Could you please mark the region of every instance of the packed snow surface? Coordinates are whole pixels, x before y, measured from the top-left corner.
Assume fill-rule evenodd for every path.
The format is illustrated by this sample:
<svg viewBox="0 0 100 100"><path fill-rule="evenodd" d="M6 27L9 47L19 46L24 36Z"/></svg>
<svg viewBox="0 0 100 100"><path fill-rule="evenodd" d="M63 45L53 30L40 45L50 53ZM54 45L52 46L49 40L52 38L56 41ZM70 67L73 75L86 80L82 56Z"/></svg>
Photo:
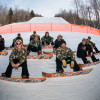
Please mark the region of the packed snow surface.
<svg viewBox="0 0 100 100"><path fill-rule="evenodd" d="M0 80L0 100L100 100L100 64L98 64L85 68L86 69L93 68L92 72L89 73L89 74L62 78L63 77L57 78L50 78L52 79L47 78L46 81L39 83L22 83L10 82L2 80ZM56 65L55 60L56 56L54 55L52 59L44 60L46 59L42 59L32 60L34 59L27 60L28 62L28 68L30 76L30 78L38 78L43 77L42 74L42 72L55 72L56 70ZM100 50L100 36L92 35L84 33L65 32L49 32L50 34L50 36L54 37L54 41L56 39L59 34L61 34L66 42L68 47L75 51L77 50L78 43L79 44L83 38L88 38L86 37L91 36L93 42L96 43L97 48ZM9 54L6 56L0 56L0 74L6 71L6 69L9 63L9 56L11 52L12 51L8 51ZM5 34L2 35L5 40L5 45L7 46L11 46L13 40L17 35L17 33ZM29 42L30 34L31 36L32 32L28 32L24 33L21 33L22 37L24 41L24 44L28 44ZM13 69L12 73L12 77L20 78L21 76L21 67L17 70ZM64 69L65 72L68 72L73 71L68 65L67 68ZM37 32L38 35L40 35L40 37L44 36L45 32ZM76 57L76 61L79 63L83 63L81 59ZM100 59L100 55L95 55L97 56L95 57ZM89 57L88 59L91 61L91 60Z"/></svg>
<svg viewBox="0 0 100 100"><path fill-rule="evenodd" d="M13 23L9 25L12 25L17 24L21 24L34 23L70 23L68 22L62 18L60 17L35 17L29 20L30 21L23 22Z"/></svg>

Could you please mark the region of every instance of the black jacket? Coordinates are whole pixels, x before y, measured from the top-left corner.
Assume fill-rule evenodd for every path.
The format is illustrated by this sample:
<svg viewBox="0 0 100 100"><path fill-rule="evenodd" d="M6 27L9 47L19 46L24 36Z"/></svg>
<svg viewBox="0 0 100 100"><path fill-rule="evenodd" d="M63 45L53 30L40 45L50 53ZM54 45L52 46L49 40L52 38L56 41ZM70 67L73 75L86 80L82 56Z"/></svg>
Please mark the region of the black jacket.
<svg viewBox="0 0 100 100"><path fill-rule="evenodd" d="M0 51L3 50L4 50L5 46L4 38L3 37L0 41Z"/></svg>
<svg viewBox="0 0 100 100"><path fill-rule="evenodd" d="M77 57L81 57L82 52L84 52L87 53L85 52L89 49L87 49L87 45L86 44L84 45L83 46L82 42L78 45L77 52Z"/></svg>
<svg viewBox="0 0 100 100"><path fill-rule="evenodd" d="M61 46L62 43L67 43L62 39L60 40L56 39L55 42L54 48L56 48L56 49Z"/></svg>

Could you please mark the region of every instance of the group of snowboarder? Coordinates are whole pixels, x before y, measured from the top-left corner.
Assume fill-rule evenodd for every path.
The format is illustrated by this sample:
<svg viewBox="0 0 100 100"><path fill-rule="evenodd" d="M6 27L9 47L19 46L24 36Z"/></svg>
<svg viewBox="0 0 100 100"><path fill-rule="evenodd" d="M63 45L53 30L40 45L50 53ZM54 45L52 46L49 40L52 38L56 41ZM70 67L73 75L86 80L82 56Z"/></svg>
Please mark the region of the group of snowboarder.
<svg viewBox="0 0 100 100"><path fill-rule="evenodd" d="M27 51L23 46L23 40L20 33L18 33L17 37L14 39L12 44L11 47L14 47L13 51L11 53L9 59L9 64L7 68L5 73L2 73L2 76L11 77L13 67L14 68L18 68L20 65L22 68L22 78L29 78L29 74L27 66L27 54L28 56L30 52L37 52L39 56L40 55L42 54L42 46L50 45L54 45L53 48L54 53L56 50L56 71L57 73L61 73L64 72L63 67L66 67L68 63L69 65L70 63L70 67L73 68L73 71L80 71L83 69L81 68L80 68L75 59L75 55L71 49L66 46L66 42L63 38L62 35L58 35L57 39L56 39L54 43L53 39L54 38L49 35L49 32L45 32L45 34L41 39L40 41L40 36L36 34L36 31L34 31L32 35L30 37L30 43L28 44ZM89 56L90 54L90 58L91 56L93 62L99 61L99 59L96 59L96 58L93 53L93 49L95 49L96 52L99 52L95 44L96 43L94 43L90 41L91 37L89 35L88 39L83 38L81 43L78 45L77 52L77 57L81 58L83 60L84 64L89 63L91 62L86 58L88 54ZM4 44L4 40L1 35L0 38L0 49L1 51L4 50L5 46Z"/></svg>

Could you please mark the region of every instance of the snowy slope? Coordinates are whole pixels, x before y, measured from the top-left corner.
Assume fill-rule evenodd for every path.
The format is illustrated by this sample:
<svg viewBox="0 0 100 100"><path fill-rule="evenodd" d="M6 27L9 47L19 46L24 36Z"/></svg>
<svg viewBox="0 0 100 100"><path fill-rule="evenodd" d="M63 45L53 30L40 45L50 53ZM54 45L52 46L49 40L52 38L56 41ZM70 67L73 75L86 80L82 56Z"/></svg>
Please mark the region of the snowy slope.
<svg viewBox="0 0 100 100"><path fill-rule="evenodd" d="M10 25L21 24L34 23L70 23L68 22L62 18L60 17L35 17L33 18L28 21L24 22L20 22L9 24Z"/></svg>
<svg viewBox="0 0 100 100"><path fill-rule="evenodd" d="M1 80L0 81L0 100L100 100L100 64L99 64L86 68L93 68L93 71L90 73L86 75L81 75L72 77L56 78L48 79L42 83L21 83L9 82ZM100 50L100 36L97 36L89 34L81 33L63 32L50 32L50 35L54 37L54 41L58 35L61 34L66 41L67 42L67 46L71 48L73 51L77 49L77 46L83 38L88 38L86 37L90 36L92 37L92 41L95 42L99 50ZM55 72L56 68L55 60L55 56L52 57L54 58L47 60L28 60L28 67L30 75L30 77L39 78L37 77L42 77L42 73L40 72ZM12 51L8 51L9 53L6 57L0 56L0 74L5 71L9 62L9 56L11 52ZM13 38L14 38L18 35L15 33L13 34L7 34L1 35L5 38L5 42L6 46L10 46L12 42ZM29 38L32 33L32 32L30 33L21 33L24 40L24 44L28 44L29 42ZM21 68L20 68L17 70L13 69L12 76L13 77L21 77ZM82 60L76 57L76 61L79 63L83 63ZM46 33L44 32L37 32L41 37ZM68 67L63 70L67 71L71 71L73 70ZM100 59L100 55L95 56ZM88 58L89 59L91 60L92 59Z"/></svg>

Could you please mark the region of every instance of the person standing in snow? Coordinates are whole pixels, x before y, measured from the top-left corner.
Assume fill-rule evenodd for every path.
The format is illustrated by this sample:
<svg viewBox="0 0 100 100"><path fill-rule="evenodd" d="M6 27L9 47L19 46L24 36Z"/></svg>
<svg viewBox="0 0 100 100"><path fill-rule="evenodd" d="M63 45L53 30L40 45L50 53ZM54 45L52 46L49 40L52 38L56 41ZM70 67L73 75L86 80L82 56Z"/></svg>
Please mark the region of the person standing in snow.
<svg viewBox="0 0 100 100"><path fill-rule="evenodd" d="M55 50L59 47L61 47L59 46L63 43L66 43L64 39L62 39L62 35L58 35L57 39L55 40L53 49Z"/></svg>
<svg viewBox="0 0 100 100"><path fill-rule="evenodd" d="M34 31L32 35L30 37L30 42L32 39L33 41L36 35L37 35L39 40L40 40L40 36L36 34L36 31Z"/></svg>
<svg viewBox="0 0 100 100"><path fill-rule="evenodd" d="M87 40L84 38L83 38L81 43L78 45L77 52L77 57L82 58L82 59L84 63L84 64L89 63L91 62L88 60L87 61L87 57L86 59L87 55L91 55L90 56L93 62L95 62L99 60L98 58L97 60L93 54L93 51L90 45L87 45L86 42Z"/></svg>
<svg viewBox="0 0 100 100"><path fill-rule="evenodd" d="M66 43L64 42L62 42L60 47L57 48L56 53L56 71L57 73L61 73L64 72L63 67L62 69L62 64L64 68L65 66L66 68L67 64L70 64L71 68L73 68L74 71L78 71L82 70L78 65L76 61L75 60L75 56L71 49L67 47L66 48Z"/></svg>
<svg viewBox="0 0 100 100"><path fill-rule="evenodd" d="M18 33L16 38L14 39L13 40L12 46L10 47L14 47L15 45L16 40L21 40L23 43L23 40L20 33Z"/></svg>
<svg viewBox="0 0 100 100"><path fill-rule="evenodd" d="M17 68L21 66L22 68L22 78L29 78L29 75L27 67L27 55L26 50L23 46L23 42L20 40L16 40L15 44L16 46L13 51L12 51L10 55L9 60L10 61L5 73L2 73L2 76L9 77L11 77L12 71L13 68Z"/></svg>
<svg viewBox="0 0 100 100"><path fill-rule="evenodd" d="M47 45L51 45L49 44L53 45L54 44L53 41L53 37L49 36L49 32L47 32L44 34L46 35L41 38L42 44L42 45L46 46Z"/></svg>
<svg viewBox="0 0 100 100"><path fill-rule="evenodd" d="M95 50L97 54L99 52L95 44L95 42L94 44L91 40L90 42L91 38L89 35L88 38L86 42L86 44L91 46L92 49L96 49Z"/></svg>
<svg viewBox="0 0 100 100"><path fill-rule="evenodd" d="M3 49L4 50L5 47L5 43L4 38L2 38L1 34L0 36L0 51L1 53Z"/></svg>
<svg viewBox="0 0 100 100"><path fill-rule="evenodd" d="M40 40L39 40L37 35L33 37L35 38L34 39L30 41L30 42L27 49L28 55L30 52L30 51L34 52L38 52L38 55L42 54L41 53L41 44Z"/></svg>

